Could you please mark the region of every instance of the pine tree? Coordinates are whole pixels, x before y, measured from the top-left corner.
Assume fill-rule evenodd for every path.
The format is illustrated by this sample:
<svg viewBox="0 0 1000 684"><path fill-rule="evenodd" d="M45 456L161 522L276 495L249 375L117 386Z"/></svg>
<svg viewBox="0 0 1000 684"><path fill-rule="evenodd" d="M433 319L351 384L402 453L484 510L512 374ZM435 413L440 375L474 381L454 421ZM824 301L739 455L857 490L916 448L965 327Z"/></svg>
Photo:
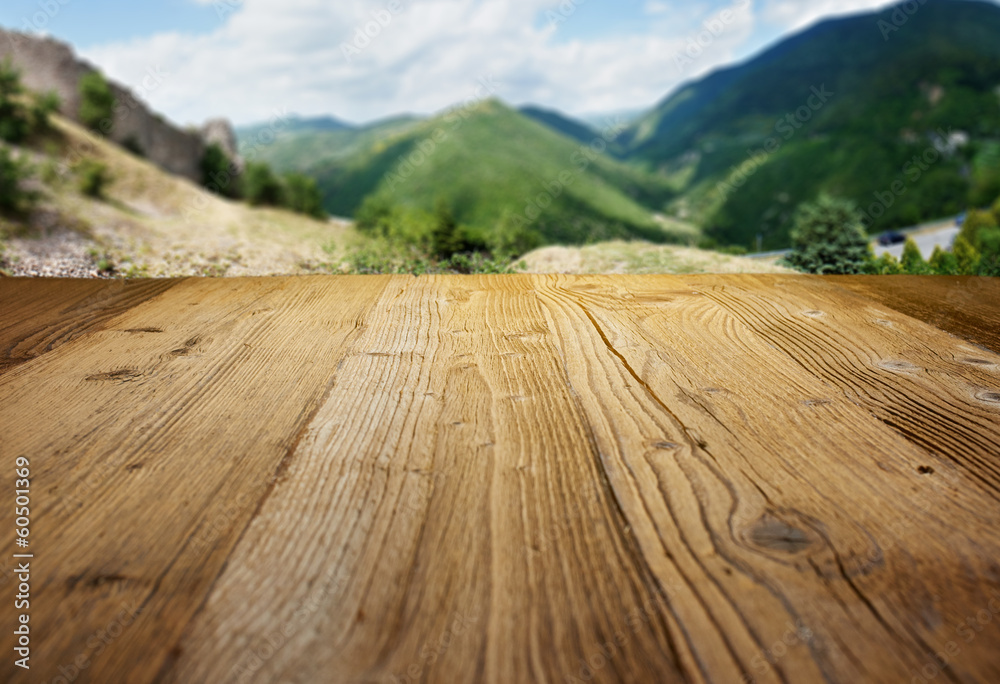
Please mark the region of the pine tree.
<svg viewBox="0 0 1000 684"><path fill-rule="evenodd" d="M806 272L821 274L858 274L870 271L873 258L868 237L862 225L860 213L852 202L833 198L824 194L814 203L804 203L797 210L792 231L793 250L785 260L792 266Z"/></svg>
<svg viewBox="0 0 1000 684"><path fill-rule="evenodd" d="M942 250L940 246L935 246L934 251L928 263L933 272L938 275L958 275L958 270L957 259L953 253Z"/></svg>
<svg viewBox="0 0 1000 684"><path fill-rule="evenodd" d="M962 275L975 275L978 271L981 257L978 251L963 235L959 235L954 242L953 251L956 261L958 273Z"/></svg>
<svg viewBox="0 0 1000 684"><path fill-rule="evenodd" d="M909 275L927 275L932 273L932 270L924 260L919 248L916 243L912 238L907 238L904 247L901 261L901 265L904 272Z"/></svg>

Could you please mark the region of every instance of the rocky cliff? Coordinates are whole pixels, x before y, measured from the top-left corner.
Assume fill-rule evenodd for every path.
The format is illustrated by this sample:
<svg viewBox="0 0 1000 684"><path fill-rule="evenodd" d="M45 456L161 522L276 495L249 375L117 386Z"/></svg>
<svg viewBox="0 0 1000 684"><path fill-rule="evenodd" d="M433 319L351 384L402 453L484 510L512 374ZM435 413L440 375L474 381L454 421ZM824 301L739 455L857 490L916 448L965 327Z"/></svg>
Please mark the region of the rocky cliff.
<svg viewBox="0 0 1000 684"><path fill-rule="evenodd" d="M200 164L206 144L206 133L211 143L235 138L227 121L214 120L201 131L180 129L151 110L127 87L108 81L117 100L113 118L106 130L107 137L140 153L150 161L170 172L197 181L201 180ZM62 113L77 122L80 103L79 86L81 78L97 69L77 57L70 46L52 39L0 29L0 62L8 58L21 73L22 82L28 89L39 92L56 91L62 102ZM141 84L143 93L157 88L166 76L151 68Z"/></svg>

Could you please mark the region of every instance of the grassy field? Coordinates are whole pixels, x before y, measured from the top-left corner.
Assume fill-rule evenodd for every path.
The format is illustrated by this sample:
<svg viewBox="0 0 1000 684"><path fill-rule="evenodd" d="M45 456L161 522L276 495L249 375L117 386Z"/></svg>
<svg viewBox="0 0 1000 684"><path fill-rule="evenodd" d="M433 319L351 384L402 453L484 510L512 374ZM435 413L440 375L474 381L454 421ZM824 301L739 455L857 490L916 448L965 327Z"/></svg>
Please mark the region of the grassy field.
<svg viewBox="0 0 1000 684"><path fill-rule="evenodd" d="M693 248L653 244L645 242L612 241L580 247L549 246L532 252L523 257L521 270L528 273L609 274L651 274L658 273L684 274L783 273L795 272L770 261L756 260Z"/></svg>

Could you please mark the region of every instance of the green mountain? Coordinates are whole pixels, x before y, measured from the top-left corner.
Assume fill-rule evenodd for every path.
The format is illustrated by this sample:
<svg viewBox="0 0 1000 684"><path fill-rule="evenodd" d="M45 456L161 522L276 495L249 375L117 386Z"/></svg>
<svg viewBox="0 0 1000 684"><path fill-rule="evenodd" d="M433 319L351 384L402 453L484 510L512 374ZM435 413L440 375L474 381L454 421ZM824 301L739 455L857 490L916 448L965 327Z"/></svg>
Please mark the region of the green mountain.
<svg viewBox="0 0 1000 684"><path fill-rule="evenodd" d="M266 162L280 172L301 171L315 165L342 159L365 149L379 140L409 129L421 121L418 117L400 116L361 126L352 126L333 119L292 119L288 125L278 126L275 140L269 144L259 144L260 133L267 128L268 124L238 128L236 132L241 149L251 149L253 160Z"/></svg>
<svg viewBox="0 0 1000 684"><path fill-rule="evenodd" d="M1000 6L966 0L923 0L872 13L825 21L785 41L744 64L721 70L678 90L621 134L617 142L626 149L628 159L667 177L683 191L671 208L679 217L691 217L721 242L751 246L759 233L766 247L785 247L788 242L789 219L797 204L826 191L855 200L866 211L871 230L908 225L960 212L967 204L983 203L1000 193Z"/></svg>
<svg viewBox="0 0 1000 684"><path fill-rule="evenodd" d="M589 144L593 140L601 135L596 130L588 125L570 118L555 110L530 105L521 107L518 111L525 116L539 122L568 137L577 141Z"/></svg>
<svg viewBox="0 0 1000 684"><path fill-rule="evenodd" d="M325 196L325 207L335 215L353 216L366 198L373 197L387 204L430 212L440 200L447 203L458 221L484 234L503 224L516 223L533 231L545 242L585 243L593 240L635 237L663 241L673 237L652 214L673 196L665 180L615 161L602 153L606 143L597 135L596 151L492 99L467 108L457 108L440 116L370 140L349 155L326 159L304 169L317 178Z"/></svg>

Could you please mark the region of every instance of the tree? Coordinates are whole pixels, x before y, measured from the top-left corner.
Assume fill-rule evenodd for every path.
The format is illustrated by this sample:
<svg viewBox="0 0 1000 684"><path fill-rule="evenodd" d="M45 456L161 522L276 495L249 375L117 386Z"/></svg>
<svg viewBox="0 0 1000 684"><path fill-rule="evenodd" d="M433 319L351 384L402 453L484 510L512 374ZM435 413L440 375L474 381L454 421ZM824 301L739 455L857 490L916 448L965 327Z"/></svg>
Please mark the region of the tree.
<svg viewBox="0 0 1000 684"><path fill-rule="evenodd" d="M54 91L50 91L35 96L31 113L33 129L37 132L44 132L50 129L50 119L51 115L59 112L62 106L62 101L58 94Z"/></svg>
<svg viewBox="0 0 1000 684"><path fill-rule="evenodd" d="M79 110L80 121L87 127L104 135L109 134L113 126L113 116L116 99L108 83L100 73L95 71L87 74L80 81L79 88L81 99Z"/></svg>
<svg viewBox="0 0 1000 684"><path fill-rule="evenodd" d="M327 216L322 203L322 196L317 183L315 179L300 173L290 173L285 175L285 198L287 207L293 211L322 220Z"/></svg>
<svg viewBox="0 0 1000 684"><path fill-rule="evenodd" d="M978 271L981 258L978 251L973 244L968 241L964 235L959 235L956 239L953 246L953 251L956 261L958 273L962 275L975 275Z"/></svg>
<svg viewBox="0 0 1000 684"><path fill-rule="evenodd" d="M83 159L76 165L75 170L78 176L78 187L83 195L96 199L103 199L106 186L112 181L108 167L103 163L93 159Z"/></svg>
<svg viewBox="0 0 1000 684"><path fill-rule="evenodd" d="M978 275L995 276L1000 276L1000 228L983 230L979 234L979 253L980 259L977 271Z"/></svg>
<svg viewBox="0 0 1000 684"><path fill-rule="evenodd" d="M804 203L797 209L791 234L794 249L785 259L793 267L806 272L821 274L859 274L869 270L873 259L868 237L862 225L860 213L853 202L834 198L824 194L815 203Z"/></svg>
<svg viewBox="0 0 1000 684"><path fill-rule="evenodd" d="M487 245L483 239L458 223L446 201L442 199L437 202L433 226L431 230L430 248L431 256L441 261L448 260L454 255L477 252L487 249Z"/></svg>
<svg viewBox="0 0 1000 684"><path fill-rule="evenodd" d="M540 246L543 240L540 234L528 226L526 221L518 216L512 216L505 211L490 237L490 247L494 255L502 259L512 259L520 256Z"/></svg>
<svg viewBox="0 0 1000 684"><path fill-rule="evenodd" d="M281 183L266 163L258 162L247 162L244 174L244 196L252 206L284 206L284 189Z"/></svg>
<svg viewBox="0 0 1000 684"><path fill-rule="evenodd" d="M235 199L240 197L241 190L236 171L232 162L220 145L213 143L207 146L203 154L200 165L202 176L202 185L210 191L219 195Z"/></svg>
<svg viewBox="0 0 1000 684"><path fill-rule="evenodd" d="M979 231L997 228L998 226L997 218L991 211L972 210L969 211L963 224L960 234L963 237L972 245L978 249L979 247Z"/></svg>
<svg viewBox="0 0 1000 684"><path fill-rule="evenodd" d="M30 210L36 198L34 194L24 189L21 184L29 175L29 169L22 161L11 156L10 152L5 146L0 146L0 212L11 213L22 213Z"/></svg>
<svg viewBox="0 0 1000 684"><path fill-rule="evenodd" d="M933 272L938 275L957 275L959 272L956 256L951 252L942 250L940 246L936 246L928 263Z"/></svg>
<svg viewBox="0 0 1000 684"><path fill-rule="evenodd" d="M4 61L0 66L0 139L12 143L18 143L28 136L31 131L31 124L29 116L22 102L23 89L20 80L20 73L13 68L9 61Z"/></svg>
<svg viewBox="0 0 1000 684"><path fill-rule="evenodd" d="M365 197L360 206L355 213L355 220L357 229L364 234L385 237L390 235L395 209L391 202L381 195L374 194Z"/></svg>
<svg viewBox="0 0 1000 684"><path fill-rule="evenodd" d="M915 241L911 238L907 238L904 247L901 262L902 269L906 274L913 275L929 275L933 273L932 269L923 258L920 250Z"/></svg>
<svg viewBox="0 0 1000 684"><path fill-rule="evenodd" d="M445 201L439 199L435 213L436 220L431 236L431 254L438 259L446 259L451 257L458 249L456 244L458 235L458 225L450 208Z"/></svg>
<svg viewBox="0 0 1000 684"><path fill-rule="evenodd" d="M876 275L898 275L904 273L898 259L888 252L885 252L878 258L873 261L870 268L870 273Z"/></svg>

